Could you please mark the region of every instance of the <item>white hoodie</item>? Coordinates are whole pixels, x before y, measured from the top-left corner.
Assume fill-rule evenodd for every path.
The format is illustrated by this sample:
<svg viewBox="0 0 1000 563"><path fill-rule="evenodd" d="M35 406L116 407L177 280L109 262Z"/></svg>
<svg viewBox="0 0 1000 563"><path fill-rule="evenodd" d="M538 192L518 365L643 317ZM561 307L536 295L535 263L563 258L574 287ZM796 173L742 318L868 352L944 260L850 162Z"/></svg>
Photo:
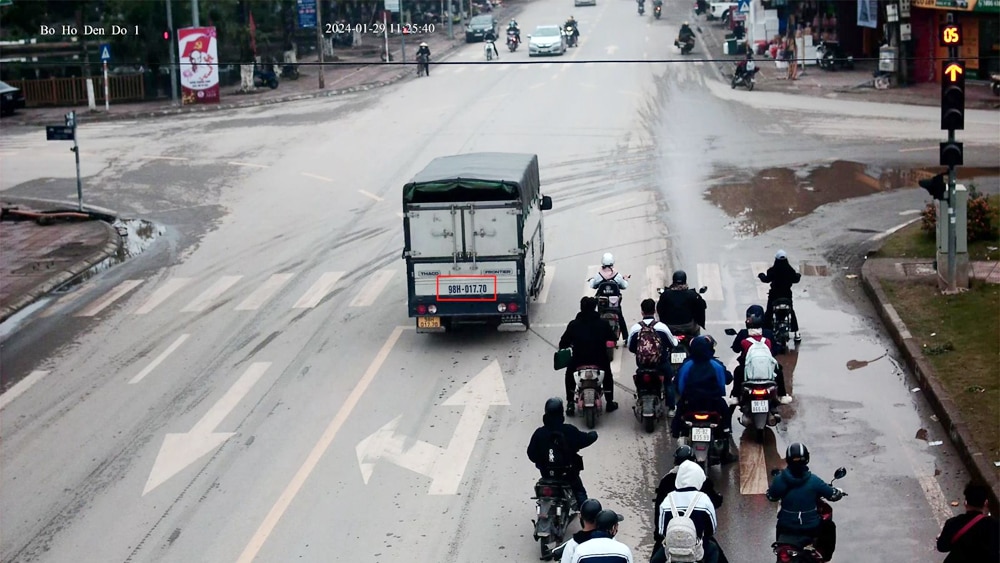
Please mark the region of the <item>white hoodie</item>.
<svg viewBox="0 0 1000 563"><path fill-rule="evenodd" d="M698 512L706 512L713 532L717 527L717 518L715 508L708 496L700 491L706 479L705 473L697 463L687 460L682 463L678 468L676 480L676 490L669 493L660 506L658 528L660 535L665 535L667 522L671 518L670 509L670 498L680 513L696 518ZM690 516L686 510L697 495L694 511ZM692 487L696 490L683 491L679 490Z"/></svg>

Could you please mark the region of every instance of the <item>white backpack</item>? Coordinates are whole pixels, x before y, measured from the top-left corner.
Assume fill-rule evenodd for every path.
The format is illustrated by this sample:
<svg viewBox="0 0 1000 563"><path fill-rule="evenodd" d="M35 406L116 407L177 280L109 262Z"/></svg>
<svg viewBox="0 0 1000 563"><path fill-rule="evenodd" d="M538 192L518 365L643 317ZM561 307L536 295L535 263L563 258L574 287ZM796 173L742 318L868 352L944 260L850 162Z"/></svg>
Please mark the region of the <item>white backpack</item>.
<svg viewBox="0 0 1000 563"><path fill-rule="evenodd" d="M665 498L669 502L671 518L666 527L663 543L669 561L683 563L693 563L701 561L704 557L704 551L702 539L698 537L696 527L690 516L695 509L697 502L703 493L698 492L692 499L685 514L679 514L671 493Z"/></svg>
<svg viewBox="0 0 1000 563"><path fill-rule="evenodd" d="M760 340L751 338L751 344L746 353L744 364L744 379L747 381L771 381L775 380L778 363L761 336Z"/></svg>

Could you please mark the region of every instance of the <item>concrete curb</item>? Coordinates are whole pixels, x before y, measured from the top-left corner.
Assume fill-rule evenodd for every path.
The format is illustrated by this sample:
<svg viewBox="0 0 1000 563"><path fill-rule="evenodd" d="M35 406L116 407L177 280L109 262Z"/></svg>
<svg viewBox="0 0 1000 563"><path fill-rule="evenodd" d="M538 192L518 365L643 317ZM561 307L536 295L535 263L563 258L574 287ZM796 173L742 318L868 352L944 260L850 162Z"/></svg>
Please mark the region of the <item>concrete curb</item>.
<svg viewBox="0 0 1000 563"><path fill-rule="evenodd" d="M962 418L955 403L936 377L932 367L923 354L919 344L912 336L885 294L879 277L872 270L871 264L875 261L894 262L898 260L888 258L867 260L863 266L861 278L864 290L871 300L879 316L903 358L906 365L916 378L924 395L946 431L973 479L986 483L990 490L990 506L998 506L998 494L1000 483L996 476L996 470L978 449L974 442L969 428Z"/></svg>
<svg viewBox="0 0 1000 563"><path fill-rule="evenodd" d="M94 266L119 252L121 248L122 241L116 230L108 223L100 221L107 233L107 240L101 248L87 257L69 266L64 270L25 294L15 298L9 303L0 308L0 324L18 312L46 295L52 291L79 276Z"/></svg>

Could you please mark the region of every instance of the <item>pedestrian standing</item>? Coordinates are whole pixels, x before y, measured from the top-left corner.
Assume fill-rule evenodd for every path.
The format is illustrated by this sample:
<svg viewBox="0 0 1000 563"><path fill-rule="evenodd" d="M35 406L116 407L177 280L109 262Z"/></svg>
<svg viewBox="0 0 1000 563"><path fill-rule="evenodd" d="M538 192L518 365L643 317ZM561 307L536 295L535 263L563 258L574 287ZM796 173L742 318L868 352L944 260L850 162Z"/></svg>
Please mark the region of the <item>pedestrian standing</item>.
<svg viewBox="0 0 1000 563"><path fill-rule="evenodd" d="M965 506L966 512L948 519L937 539L937 551L949 553L943 563L1000 563L1000 522L989 513L988 500L988 491L985 485L971 482L964 488Z"/></svg>
<svg viewBox="0 0 1000 563"><path fill-rule="evenodd" d="M791 80L797 80L797 63L796 42L794 34L790 34L786 39L785 52L785 57L788 64L788 71L786 79Z"/></svg>

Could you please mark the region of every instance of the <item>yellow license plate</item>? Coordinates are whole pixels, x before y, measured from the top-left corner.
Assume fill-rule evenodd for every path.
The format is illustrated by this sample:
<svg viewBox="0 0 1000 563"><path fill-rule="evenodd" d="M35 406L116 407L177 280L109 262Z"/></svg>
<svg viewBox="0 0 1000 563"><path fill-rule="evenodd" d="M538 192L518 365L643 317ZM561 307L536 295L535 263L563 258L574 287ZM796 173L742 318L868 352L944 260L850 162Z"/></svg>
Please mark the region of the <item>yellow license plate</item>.
<svg viewBox="0 0 1000 563"><path fill-rule="evenodd" d="M440 328L441 326L440 317L418 317L417 322L418 328Z"/></svg>

